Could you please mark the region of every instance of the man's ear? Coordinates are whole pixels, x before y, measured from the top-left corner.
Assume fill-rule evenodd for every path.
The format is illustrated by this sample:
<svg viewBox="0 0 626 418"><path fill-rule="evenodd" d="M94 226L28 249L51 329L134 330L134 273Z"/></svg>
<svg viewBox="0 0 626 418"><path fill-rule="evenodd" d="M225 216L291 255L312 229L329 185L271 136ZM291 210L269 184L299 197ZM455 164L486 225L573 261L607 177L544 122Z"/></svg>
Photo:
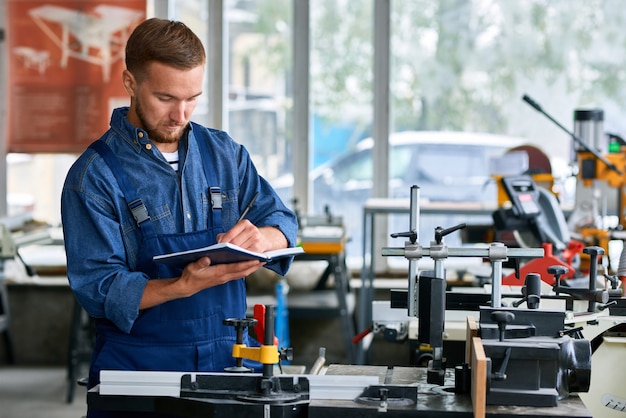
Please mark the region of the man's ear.
<svg viewBox="0 0 626 418"><path fill-rule="evenodd" d="M126 69L126 70L123 71L122 78L124 87L130 97L134 97L136 92L137 87L137 83L135 78L132 74L131 72Z"/></svg>

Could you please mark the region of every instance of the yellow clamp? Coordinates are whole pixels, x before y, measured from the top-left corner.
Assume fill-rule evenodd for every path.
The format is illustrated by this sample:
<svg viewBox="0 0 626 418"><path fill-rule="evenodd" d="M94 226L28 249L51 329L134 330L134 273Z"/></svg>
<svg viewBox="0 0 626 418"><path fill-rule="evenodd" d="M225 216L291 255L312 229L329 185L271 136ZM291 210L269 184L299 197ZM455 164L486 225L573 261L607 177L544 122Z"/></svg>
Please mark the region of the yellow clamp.
<svg viewBox="0 0 626 418"><path fill-rule="evenodd" d="M235 358L243 358L259 362L263 364L277 364L279 360L278 346L274 345L263 345L259 347L248 347L244 344L233 344L232 355Z"/></svg>

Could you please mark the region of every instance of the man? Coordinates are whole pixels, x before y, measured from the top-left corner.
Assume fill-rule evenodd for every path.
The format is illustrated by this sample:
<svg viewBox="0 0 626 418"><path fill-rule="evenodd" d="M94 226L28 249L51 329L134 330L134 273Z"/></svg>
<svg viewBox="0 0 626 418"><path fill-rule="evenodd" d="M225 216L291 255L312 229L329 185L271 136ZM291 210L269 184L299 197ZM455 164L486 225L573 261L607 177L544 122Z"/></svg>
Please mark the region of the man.
<svg viewBox="0 0 626 418"><path fill-rule="evenodd" d="M154 18L143 22L131 34L126 47L126 68L121 77L130 98L130 107L115 109L107 132L80 156L68 173L62 193L62 218L70 285L80 303L96 321L97 337L89 375L89 388L98 383L100 369L138 370L219 371L236 363L231 355L236 330L221 323L224 318L245 318L246 308L244 278L264 265L257 261L212 265L210 258L204 257L177 270L152 262L155 255L202 247L218 242L230 242L253 251L262 252L294 245L297 228L296 216L282 203L271 187L257 172L245 148L235 142L224 132L206 128L189 121L202 91L206 57L201 41L183 23ZM288 258L264 266L284 275L292 260ZM238 219L258 191L258 196L244 220Z"/></svg>

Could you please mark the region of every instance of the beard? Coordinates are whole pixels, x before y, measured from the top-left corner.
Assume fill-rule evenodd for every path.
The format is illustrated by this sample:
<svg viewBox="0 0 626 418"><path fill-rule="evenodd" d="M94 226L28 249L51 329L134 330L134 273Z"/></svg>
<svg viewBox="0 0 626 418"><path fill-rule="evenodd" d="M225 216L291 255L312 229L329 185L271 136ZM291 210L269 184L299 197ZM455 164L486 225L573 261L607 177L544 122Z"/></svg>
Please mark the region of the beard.
<svg viewBox="0 0 626 418"><path fill-rule="evenodd" d="M174 132L170 131L160 131L159 128L162 125L159 123L155 126L150 125L147 121L145 113L138 97L135 97L135 108L136 114L142 126L148 134L148 136L153 142L157 143L170 144L178 142L187 124L180 124L178 130Z"/></svg>

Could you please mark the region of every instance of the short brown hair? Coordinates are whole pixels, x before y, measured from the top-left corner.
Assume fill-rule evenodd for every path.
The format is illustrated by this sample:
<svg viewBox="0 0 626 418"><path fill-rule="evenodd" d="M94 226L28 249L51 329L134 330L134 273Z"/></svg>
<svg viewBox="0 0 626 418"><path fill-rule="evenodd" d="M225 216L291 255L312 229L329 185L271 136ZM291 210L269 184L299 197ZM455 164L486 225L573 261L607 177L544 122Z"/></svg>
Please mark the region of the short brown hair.
<svg viewBox="0 0 626 418"><path fill-rule="evenodd" d="M138 25L127 40L125 62L128 70L136 77L142 77L148 64L152 62L159 62L180 69L192 69L205 64L206 56L202 42L186 25L181 22L157 18L150 18Z"/></svg>

